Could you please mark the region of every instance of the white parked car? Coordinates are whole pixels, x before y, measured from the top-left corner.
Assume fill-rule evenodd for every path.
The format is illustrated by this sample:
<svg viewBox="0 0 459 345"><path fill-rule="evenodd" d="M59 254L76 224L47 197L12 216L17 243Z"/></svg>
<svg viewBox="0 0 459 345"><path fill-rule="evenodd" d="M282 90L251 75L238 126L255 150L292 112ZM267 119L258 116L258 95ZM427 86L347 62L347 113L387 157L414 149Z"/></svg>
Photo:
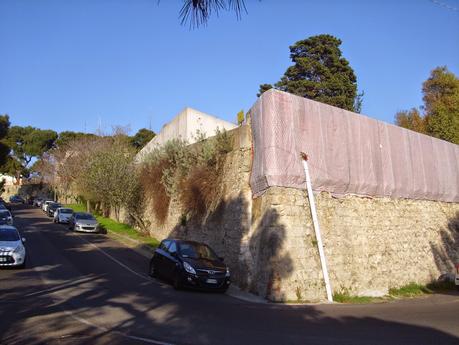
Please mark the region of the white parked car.
<svg viewBox="0 0 459 345"><path fill-rule="evenodd" d="M43 202L42 205L42 211L46 213L48 212L48 207L50 203L54 203L54 201L52 200L47 200Z"/></svg>
<svg viewBox="0 0 459 345"><path fill-rule="evenodd" d="M0 267L5 266L14 266L25 267L26 259L26 249L24 245L25 239L20 237L18 230L14 227L9 225L0 225Z"/></svg>
<svg viewBox="0 0 459 345"><path fill-rule="evenodd" d="M13 217L10 211L6 209L0 209L0 225L13 225Z"/></svg>
<svg viewBox="0 0 459 345"><path fill-rule="evenodd" d="M69 208L60 207L59 209L58 207L54 214L54 222L57 223L69 223L70 219L71 218L73 214L73 210Z"/></svg>

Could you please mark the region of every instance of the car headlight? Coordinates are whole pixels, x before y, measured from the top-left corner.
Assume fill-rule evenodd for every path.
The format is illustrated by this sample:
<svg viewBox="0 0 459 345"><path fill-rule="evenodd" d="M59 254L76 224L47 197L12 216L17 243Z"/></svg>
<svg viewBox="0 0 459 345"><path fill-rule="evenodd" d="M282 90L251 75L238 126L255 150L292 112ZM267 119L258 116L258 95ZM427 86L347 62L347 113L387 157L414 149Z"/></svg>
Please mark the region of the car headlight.
<svg viewBox="0 0 459 345"><path fill-rule="evenodd" d="M226 269L226 274L225 275L226 277L230 277L230 271L228 267Z"/></svg>
<svg viewBox="0 0 459 345"><path fill-rule="evenodd" d="M18 254L23 254L25 250L24 246L22 245L18 245L13 252L13 253Z"/></svg>
<svg viewBox="0 0 459 345"><path fill-rule="evenodd" d="M193 274L196 274L196 272L194 268L189 264L186 261L185 263L184 261L183 266L186 272Z"/></svg>

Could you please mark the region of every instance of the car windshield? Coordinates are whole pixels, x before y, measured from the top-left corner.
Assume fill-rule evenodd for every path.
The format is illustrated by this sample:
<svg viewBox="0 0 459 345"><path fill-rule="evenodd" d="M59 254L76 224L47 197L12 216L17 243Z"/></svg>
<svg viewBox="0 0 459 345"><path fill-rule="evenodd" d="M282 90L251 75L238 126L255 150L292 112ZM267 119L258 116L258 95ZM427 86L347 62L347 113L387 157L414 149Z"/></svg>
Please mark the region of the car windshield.
<svg viewBox="0 0 459 345"><path fill-rule="evenodd" d="M182 257L186 258L199 259L214 260L218 260L218 258L211 248L206 245L197 243L184 242L180 244L180 253Z"/></svg>
<svg viewBox="0 0 459 345"><path fill-rule="evenodd" d="M95 218L91 214L85 213L77 213L76 215L75 213L75 218L78 219L90 220L94 220Z"/></svg>
<svg viewBox="0 0 459 345"><path fill-rule="evenodd" d="M68 208L61 208L60 211L61 214L72 214L73 212L73 210Z"/></svg>
<svg viewBox="0 0 459 345"><path fill-rule="evenodd" d="M0 229L0 242L3 241L19 241L19 235L17 231L13 229Z"/></svg>
<svg viewBox="0 0 459 345"><path fill-rule="evenodd" d="M9 215L11 214L7 211L4 211L0 210L0 218L3 218L11 216Z"/></svg>
<svg viewBox="0 0 459 345"><path fill-rule="evenodd" d="M52 205L51 203L49 207L52 208L58 208L62 206L63 205L61 205L57 203L53 203Z"/></svg>

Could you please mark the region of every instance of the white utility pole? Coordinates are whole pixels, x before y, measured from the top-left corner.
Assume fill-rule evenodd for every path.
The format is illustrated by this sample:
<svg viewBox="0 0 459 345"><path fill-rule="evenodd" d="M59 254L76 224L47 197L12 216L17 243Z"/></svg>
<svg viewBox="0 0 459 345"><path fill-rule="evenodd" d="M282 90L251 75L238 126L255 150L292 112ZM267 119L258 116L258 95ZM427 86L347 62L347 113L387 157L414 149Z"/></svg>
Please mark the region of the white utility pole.
<svg viewBox="0 0 459 345"><path fill-rule="evenodd" d="M302 159L303 165L304 170L306 178L307 191L309 200L310 209L312 217L315 234L317 242L321 264L327 295L327 299L329 302L333 302L333 300L330 283L327 267L326 259L324 251L318 219L312 187L308 166L307 162L308 158L307 154L301 152L300 154Z"/></svg>

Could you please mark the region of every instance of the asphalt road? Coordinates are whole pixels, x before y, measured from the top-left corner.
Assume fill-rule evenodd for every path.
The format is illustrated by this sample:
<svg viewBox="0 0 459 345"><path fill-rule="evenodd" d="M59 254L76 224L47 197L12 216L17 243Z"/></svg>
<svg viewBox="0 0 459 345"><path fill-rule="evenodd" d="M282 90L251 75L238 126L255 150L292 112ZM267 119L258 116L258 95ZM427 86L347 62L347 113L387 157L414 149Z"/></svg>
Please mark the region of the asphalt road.
<svg viewBox="0 0 459 345"><path fill-rule="evenodd" d="M38 209L19 205L15 210L15 224L27 240L28 264L26 269L0 269L0 344L175 344L459 344L459 294L455 292L422 298L385 303L362 305L308 305L298 306L274 304L258 304L242 301L226 295L188 291L176 291L166 283L151 279L146 274L148 260L134 251L102 235L71 233L65 226L55 224Z"/></svg>

